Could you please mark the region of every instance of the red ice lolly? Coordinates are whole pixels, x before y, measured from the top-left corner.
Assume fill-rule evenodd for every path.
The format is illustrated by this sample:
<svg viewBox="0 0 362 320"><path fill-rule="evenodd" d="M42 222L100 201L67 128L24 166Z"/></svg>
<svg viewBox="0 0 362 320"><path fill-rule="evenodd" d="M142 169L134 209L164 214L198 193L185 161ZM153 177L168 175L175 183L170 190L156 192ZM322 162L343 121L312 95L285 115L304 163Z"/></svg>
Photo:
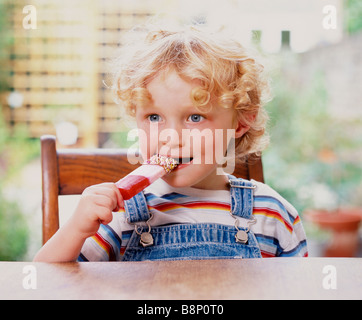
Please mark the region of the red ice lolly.
<svg viewBox="0 0 362 320"><path fill-rule="evenodd" d="M117 182L116 181L116 186L120 191L124 200L128 200L143 190L159 178L170 172L177 167L178 163L175 159L162 156L158 155L154 155L142 165Z"/></svg>

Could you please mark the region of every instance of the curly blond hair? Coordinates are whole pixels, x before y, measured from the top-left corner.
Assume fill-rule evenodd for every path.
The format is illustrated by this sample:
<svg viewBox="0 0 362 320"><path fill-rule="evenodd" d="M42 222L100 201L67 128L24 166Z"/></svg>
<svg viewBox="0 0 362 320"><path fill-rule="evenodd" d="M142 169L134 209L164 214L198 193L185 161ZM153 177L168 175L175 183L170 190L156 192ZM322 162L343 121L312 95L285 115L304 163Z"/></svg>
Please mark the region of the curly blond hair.
<svg viewBox="0 0 362 320"><path fill-rule="evenodd" d="M223 108L234 108L236 113L236 119L251 128L240 138L235 140L235 155L241 158L250 153L257 153L264 149L269 140L265 132L266 123L268 118L264 108L269 92L268 82L265 78L262 65L253 58L238 41L223 36L221 32L207 32L198 27L192 26L174 30L150 26L131 31L132 35L141 35L140 39L134 39L127 45L123 46L121 52L113 64L113 79L112 87L116 94L118 102L122 104L130 115L134 115L136 106L147 103L153 98L145 87L160 71L170 67L174 68L183 79L200 79L203 86L192 89L191 98L194 105L201 111L206 112L216 104Z"/></svg>

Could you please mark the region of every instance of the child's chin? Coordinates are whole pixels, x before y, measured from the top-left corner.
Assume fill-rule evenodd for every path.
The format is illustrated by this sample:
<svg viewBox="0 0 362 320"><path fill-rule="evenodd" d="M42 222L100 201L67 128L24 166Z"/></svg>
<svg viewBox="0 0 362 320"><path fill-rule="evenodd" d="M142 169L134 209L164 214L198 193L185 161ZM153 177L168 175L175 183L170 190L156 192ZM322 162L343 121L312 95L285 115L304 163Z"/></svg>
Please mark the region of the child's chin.
<svg viewBox="0 0 362 320"><path fill-rule="evenodd" d="M179 188L190 187L197 182L193 181L190 179L190 177L180 176L175 176L167 175L162 178L162 179L171 186L175 188Z"/></svg>
<svg viewBox="0 0 362 320"><path fill-rule="evenodd" d="M191 164L186 166L183 168L178 168L174 171L169 174L166 174L162 179L170 185L170 186L179 188L186 187L191 187L197 184L204 179L210 175L210 173L214 172L216 169L215 165L199 165Z"/></svg>

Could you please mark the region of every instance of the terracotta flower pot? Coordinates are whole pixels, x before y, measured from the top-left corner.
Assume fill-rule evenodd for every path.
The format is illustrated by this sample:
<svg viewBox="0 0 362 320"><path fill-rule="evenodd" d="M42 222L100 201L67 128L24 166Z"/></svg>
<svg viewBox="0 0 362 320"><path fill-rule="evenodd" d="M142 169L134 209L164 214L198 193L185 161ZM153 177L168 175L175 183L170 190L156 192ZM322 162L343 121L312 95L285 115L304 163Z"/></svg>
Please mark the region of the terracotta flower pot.
<svg viewBox="0 0 362 320"><path fill-rule="evenodd" d="M317 225L321 228L332 232L332 240L326 248L324 255L328 257L354 257L358 251L359 243L359 236L358 232L362 217L362 209L354 209L340 209L337 211L317 210L313 209L305 212L304 218L309 221Z"/></svg>

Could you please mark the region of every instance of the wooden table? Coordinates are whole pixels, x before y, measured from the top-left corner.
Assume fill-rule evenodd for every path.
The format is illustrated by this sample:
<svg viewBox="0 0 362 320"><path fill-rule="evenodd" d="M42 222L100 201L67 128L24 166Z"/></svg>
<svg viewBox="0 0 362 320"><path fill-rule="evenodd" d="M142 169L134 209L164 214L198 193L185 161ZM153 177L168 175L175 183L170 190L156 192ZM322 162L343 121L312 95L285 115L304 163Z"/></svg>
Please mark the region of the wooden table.
<svg viewBox="0 0 362 320"><path fill-rule="evenodd" d="M147 262L106 262L62 263L0 262L0 299L182 299L340 299L362 299L362 259L326 258L274 258L270 259L222 260Z"/></svg>

